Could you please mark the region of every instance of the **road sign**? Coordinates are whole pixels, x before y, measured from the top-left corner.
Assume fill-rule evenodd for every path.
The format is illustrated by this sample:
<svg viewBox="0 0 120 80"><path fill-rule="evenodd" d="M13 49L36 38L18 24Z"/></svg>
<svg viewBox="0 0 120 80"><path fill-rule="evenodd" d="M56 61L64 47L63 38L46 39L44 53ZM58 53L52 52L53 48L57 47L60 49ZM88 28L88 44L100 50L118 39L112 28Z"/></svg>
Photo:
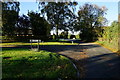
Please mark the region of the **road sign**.
<svg viewBox="0 0 120 80"><path fill-rule="evenodd" d="M38 52L39 50L39 43L42 41L38 39L34 40L36 39L30 39L31 47L32 50L33 48L32 43L35 42L37 42L38 43L37 48Z"/></svg>

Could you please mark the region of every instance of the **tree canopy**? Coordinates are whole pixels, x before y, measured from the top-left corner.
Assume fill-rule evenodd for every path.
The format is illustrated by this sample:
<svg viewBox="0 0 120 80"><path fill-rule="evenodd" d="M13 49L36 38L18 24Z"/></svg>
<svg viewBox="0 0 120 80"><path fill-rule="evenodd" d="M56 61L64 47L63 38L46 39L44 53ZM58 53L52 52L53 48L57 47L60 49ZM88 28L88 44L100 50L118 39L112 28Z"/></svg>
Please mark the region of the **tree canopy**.
<svg viewBox="0 0 120 80"><path fill-rule="evenodd" d="M77 20L78 20L75 26L74 27L75 31L81 30L80 31L83 33L79 36L83 39L89 40L93 40L93 38L98 38L96 37L101 35L99 35L102 29L101 28L104 24L105 26L105 24L107 20L104 16L106 12L107 8L106 10L106 7L102 6L104 7L100 7L96 5L90 4L85 4L84 6L80 7L79 11L78 12L78 16Z"/></svg>
<svg viewBox="0 0 120 80"><path fill-rule="evenodd" d="M46 36L50 35L50 30L55 29L56 29L56 36L58 39L58 30L62 30L66 32L69 31L81 31L80 37L82 40L86 40L90 41L95 40L98 38L96 37L102 36L103 30L101 27L104 26L107 21L107 20L104 16L106 13L107 9L105 6L101 7L98 6L93 4L85 4L79 8L78 13L78 15L75 14L77 2L39 2L38 8L39 6L39 12L28 12L28 16L26 15L18 16L19 10L20 10L19 7L20 3L18 2L4 2L2 6L3 6L3 10L2 8L3 13L2 18L3 16L3 25L2 30L3 28L3 34L7 35L11 35L15 33L15 31L22 33L23 32L24 34L28 34L28 29L31 29L34 36L39 36L41 35ZM21 31L18 31L19 30Z"/></svg>
<svg viewBox="0 0 120 80"><path fill-rule="evenodd" d="M50 27L51 27L49 23L42 17L41 18L40 13L30 12L28 12L28 14L30 21L30 26L32 30L33 35L36 36L42 36L46 37L49 36L50 32Z"/></svg>
<svg viewBox="0 0 120 80"><path fill-rule="evenodd" d="M20 3L18 2L2 2L2 23L3 25L2 30L4 35L13 35L15 30L15 25L18 18L19 10L20 10L19 7Z"/></svg>
<svg viewBox="0 0 120 80"><path fill-rule="evenodd" d="M28 28L29 30L31 26L30 25L30 21L28 16L24 15L21 16L20 15L17 21L15 26L16 30L16 33L19 34L26 34L24 35L28 34Z"/></svg>
<svg viewBox="0 0 120 80"><path fill-rule="evenodd" d="M73 12L75 9L76 4L77 6L77 2L69 2L71 3L65 2L57 2L59 3L53 2L48 2L46 5L43 1L39 6L43 6L42 7L40 10L44 17L46 13L47 19L49 22L50 23L52 24L53 28L56 28L56 33L58 37L58 29L61 30L65 30L65 31L70 29L72 27L72 23L75 18L75 16ZM69 8L73 7L72 8L72 9Z"/></svg>

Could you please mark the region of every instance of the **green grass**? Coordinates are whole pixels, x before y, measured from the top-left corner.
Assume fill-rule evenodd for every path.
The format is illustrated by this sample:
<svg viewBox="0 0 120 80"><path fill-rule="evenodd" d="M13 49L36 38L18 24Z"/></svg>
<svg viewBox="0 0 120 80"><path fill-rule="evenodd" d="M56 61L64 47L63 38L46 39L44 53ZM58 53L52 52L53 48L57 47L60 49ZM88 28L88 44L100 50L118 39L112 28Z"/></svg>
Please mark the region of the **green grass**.
<svg viewBox="0 0 120 80"><path fill-rule="evenodd" d="M68 40L60 39L58 40L60 41L64 41L63 42Z"/></svg>
<svg viewBox="0 0 120 80"><path fill-rule="evenodd" d="M40 43L40 45L77 45L77 43L72 44L72 43L59 42L42 42L44 43ZM19 42L15 42L11 43L0 43L1 46L14 45L31 45L31 43L27 43ZM39 43L32 43L32 45L37 45Z"/></svg>
<svg viewBox="0 0 120 80"><path fill-rule="evenodd" d="M114 52L118 51L118 44L116 44L116 41L115 41L111 43L110 43L106 41L96 41L96 43L98 43L109 49Z"/></svg>
<svg viewBox="0 0 120 80"><path fill-rule="evenodd" d="M75 78L76 76L76 71L73 66L72 63L69 62L69 59L63 56L59 55L58 54L44 51L36 52L32 51L28 49L16 48L18 49L14 48L10 49L11 48L4 48L2 52L2 56L1 54L0 57L1 55L3 59L2 62L2 69L3 73L2 74L3 78L28 78L26 79L31 78Z"/></svg>

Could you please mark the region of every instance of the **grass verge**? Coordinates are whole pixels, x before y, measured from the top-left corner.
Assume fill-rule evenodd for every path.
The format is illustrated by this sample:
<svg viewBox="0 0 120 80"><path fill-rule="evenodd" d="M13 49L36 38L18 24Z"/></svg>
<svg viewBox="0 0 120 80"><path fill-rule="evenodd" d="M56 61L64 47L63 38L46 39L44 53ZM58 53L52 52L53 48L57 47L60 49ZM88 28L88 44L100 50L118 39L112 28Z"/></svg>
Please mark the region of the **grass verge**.
<svg viewBox="0 0 120 80"><path fill-rule="evenodd" d="M44 51L36 52L26 49L20 48L15 49L17 48L10 49L8 48L4 48L2 52L2 53L1 57L3 58L2 63L2 69L3 73L2 74L3 78L27 78L25 79L32 78L46 78L44 79L53 78L58 78L56 79L61 78L61 79L64 78L76 78L76 71L73 66L72 63L69 62L69 59L63 56L59 55L58 54Z"/></svg>
<svg viewBox="0 0 120 80"><path fill-rule="evenodd" d="M118 45L115 46L114 44L114 46L111 44L107 42L103 41L97 41L93 43L96 43L112 51L113 52L117 52L118 50Z"/></svg>
<svg viewBox="0 0 120 80"><path fill-rule="evenodd" d="M42 45L77 45L77 43L72 44L72 43L59 42L43 42L39 44ZM11 43L0 43L0 46L6 46L15 45L13 46L20 45L31 45L31 43L18 42L15 42ZM38 45L38 43L32 43L32 45Z"/></svg>

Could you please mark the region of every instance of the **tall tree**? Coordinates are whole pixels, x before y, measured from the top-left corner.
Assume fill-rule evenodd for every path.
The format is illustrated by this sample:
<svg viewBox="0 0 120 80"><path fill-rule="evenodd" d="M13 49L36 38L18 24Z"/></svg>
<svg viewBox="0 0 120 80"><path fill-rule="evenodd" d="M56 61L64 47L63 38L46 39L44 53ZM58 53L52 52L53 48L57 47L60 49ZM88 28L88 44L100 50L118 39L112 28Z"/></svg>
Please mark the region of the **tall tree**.
<svg viewBox="0 0 120 80"><path fill-rule="evenodd" d="M76 31L79 30L82 32L81 36L79 36L83 39L89 40L90 41L94 39L94 38L98 38L96 37L101 35L97 34L98 33L100 33L102 29L101 30L101 26L103 26L106 22L107 21L105 17L104 17L106 10L107 10L105 6L101 7L97 6L98 5L88 4L83 5L85 6L80 7L80 10L78 12L78 22L75 27L74 27Z"/></svg>
<svg viewBox="0 0 120 80"><path fill-rule="evenodd" d="M48 37L50 33L50 24L42 17L40 17L40 13L30 12L29 11L28 15L30 19L31 28L34 36L41 36Z"/></svg>
<svg viewBox="0 0 120 80"><path fill-rule="evenodd" d="M8 36L9 35L13 35L14 34L15 26L16 23L18 18L19 10L20 10L19 7L20 3L18 2L13 2L15 1L11 2L2 2L2 20L3 28L2 26L3 34Z"/></svg>
<svg viewBox="0 0 120 80"><path fill-rule="evenodd" d="M21 33L25 34L28 34L28 30L29 30L31 26L30 25L30 20L28 16L24 15L21 16L20 15L15 26L16 32L19 34L23 34Z"/></svg>
<svg viewBox="0 0 120 80"><path fill-rule="evenodd" d="M46 13L47 19L49 22L50 23L52 24L53 28L56 28L56 34L58 38L58 30L61 30L62 29L66 31L70 29L72 25L71 25L73 21L75 18L75 16L73 12L75 9L75 7L72 6L75 6L77 5L77 2L69 2L71 3L65 2L57 2L59 3L54 2L50 2L46 4L43 2L38 6L42 6L41 13L43 13L44 17ZM72 8L70 10L71 5L72 7Z"/></svg>

